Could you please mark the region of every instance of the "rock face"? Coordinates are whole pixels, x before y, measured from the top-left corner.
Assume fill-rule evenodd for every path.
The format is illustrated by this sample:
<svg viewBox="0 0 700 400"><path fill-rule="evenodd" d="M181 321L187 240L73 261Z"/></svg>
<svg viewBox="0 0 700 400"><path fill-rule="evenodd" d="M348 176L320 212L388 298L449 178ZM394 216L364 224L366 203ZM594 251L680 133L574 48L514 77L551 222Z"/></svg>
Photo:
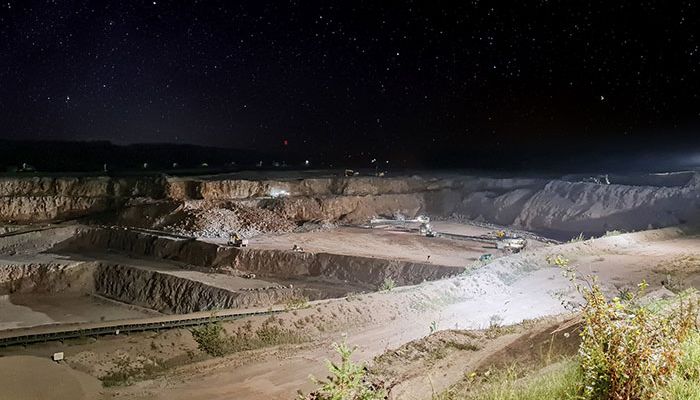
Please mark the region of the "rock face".
<svg viewBox="0 0 700 400"><path fill-rule="evenodd" d="M95 292L109 298L167 313L185 313L226 308L246 308L272 305L282 303L295 296L294 290L289 288L277 288L258 291L250 291L242 292L223 289L168 274L128 266L104 264L99 265L95 273Z"/></svg>
<svg viewBox="0 0 700 400"><path fill-rule="evenodd" d="M433 280L461 273L464 268L448 266L325 253L302 253L284 250L240 249L189 239L157 235L115 228L96 228L83 230L76 237L61 244L53 251L66 252L81 252L107 249L141 257L150 257L175 261L182 263L182 267L206 271L215 271L232 268L237 271L254 273L259 276L285 279L303 277L312 277L335 282L348 282L375 288L381 284L385 278L390 278L400 285L416 284L428 280Z"/></svg>
<svg viewBox="0 0 700 400"><path fill-rule="evenodd" d="M45 293L76 292L87 293L93 290L93 276L94 264L87 262L68 263L54 262L39 263L31 262L24 263L20 262L5 262L0 264L0 295L16 293Z"/></svg>
<svg viewBox="0 0 700 400"><path fill-rule="evenodd" d="M424 213L437 217L457 214L473 219L521 228L563 237L584 233L588 235L599 234L611 229L632 230L695 222L700 218L698 192L700 188L700 174L687 173L680 178L675 175L650 177L646 187L644 177L614 178L634 185L605 185L564 180L518 178L494 178L452 175L414 176L381 178L373 177L325 177L290 180L269 180L173 178L0 178L0 222L32 223L101 215L109 223L168 230L191 236L223 237L235 231L251 236L276 230L285 231L309 221L363 223L373 216L400 213L409 217ZM255 215L254 222L245 216Z"/></svg>
<svg viewBox="0 0 700 400"><path fill-rule="evenodd" d="M163 198L165 193L162 180L145 178L121 179L105 177L91 177L87 178L67 177L56 178L50 177L33 177L29 178L0 178L0 222L10 221L24 223L50 221L75 218L118 208L131 198L146 197L154 199Z"/></svg>

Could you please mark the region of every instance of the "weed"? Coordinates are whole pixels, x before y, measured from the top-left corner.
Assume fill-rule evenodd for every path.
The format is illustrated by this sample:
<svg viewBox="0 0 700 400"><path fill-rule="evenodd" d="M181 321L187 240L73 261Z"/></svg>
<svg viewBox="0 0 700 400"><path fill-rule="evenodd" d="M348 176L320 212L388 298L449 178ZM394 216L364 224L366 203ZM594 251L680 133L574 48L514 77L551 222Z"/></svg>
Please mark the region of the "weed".
<svg viewBox="0 0 700 400"><path fill-rule="evenodd" d="M380 291L389 291L393 290L396 286L396 284L394 280L390 277L386 277L378 289Z"/></svg>
<svg viewBox="0 0 700 400"><path fill-rule="evenodd" d="M109 372L100 378L104 387L126 386L131 384L136 381L151 378L160 374L168 368L162 360L132 360L128 357L116 359L115 366Z"/></svg>
<svg viewBox="0 0 700 400"><path fill-rule="evenodd" d="M503 317L499 315L495 314L490 317L489 326L486 331L485 335L488 339L492 339L508 334L514 333L516 328L513 326L502 326Z"/></svg>
<svg viewBox="0 0 700 400"><path fill-rule="evenodd" d="M626 232L619 230L612 230L610 231L606 231L604 235L602 236L607 237L617 236L622 234Z"/></svg>
<svg viewBox="0 0 700 400"><path fill-rule="evenodd" d="M557 255L551 256L547 256L545 260L550 265L565 268L569 266L570 262L571 261L563 256L564 255L559 254Z"/></svg>
<svg viewBox="0 0 700 400"><path fill-rule="evenodd" d="M587 240L584 236L584 235L582 231L579 235L574 237L569 240L569 243L573 243L582 242L586 240Z"/></svg>
<svg viewBox="0 0 700 400"><path fill-rule="evenodd" d="M437 328L437 323L436 321L432 321L429 327L430 334L431 334L437 331L438 327Z"/></svg>
<svg viewBox="0 0 700 400"><path fill-rule="evenodd" d="M308 308L310 307L309 300L306 296L296 296L288 299L285 304L285 310L288 311Z"/></svg>

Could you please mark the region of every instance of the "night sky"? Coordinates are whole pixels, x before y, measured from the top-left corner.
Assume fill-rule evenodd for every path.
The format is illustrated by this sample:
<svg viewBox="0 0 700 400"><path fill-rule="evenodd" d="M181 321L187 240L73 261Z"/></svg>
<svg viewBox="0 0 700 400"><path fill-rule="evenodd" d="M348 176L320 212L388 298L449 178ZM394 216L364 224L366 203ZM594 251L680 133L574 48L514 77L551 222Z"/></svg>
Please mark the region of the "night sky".
<svg viewBox="0 0 700 400"><path fill-rule="evenodd" d="M0 5L0 138L46 140L108 140L115 143L162 142L269 150L285 147L325 155L370 157L377 153L438 155L442 152L494 151L532 148L543 143L580 143L586 146L653 146L666 142L696 145L700 116L700 16L696 2L638 1L520 1L511 3L480 1L441 2L323 1L116 1L109 3L81 1L3 1Z"/></svg>

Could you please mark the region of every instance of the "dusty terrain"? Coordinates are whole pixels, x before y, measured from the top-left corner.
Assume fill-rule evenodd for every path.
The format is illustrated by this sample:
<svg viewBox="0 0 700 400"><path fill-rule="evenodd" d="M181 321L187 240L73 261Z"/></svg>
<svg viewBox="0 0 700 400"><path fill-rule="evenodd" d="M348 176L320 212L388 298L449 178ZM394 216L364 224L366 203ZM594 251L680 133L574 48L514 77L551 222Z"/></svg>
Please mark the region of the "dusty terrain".
<svg viewBox="0 0 700 400"><path fill-rule="evenodd" d="M507 358L504 349L517 346L569 320L569 306L581 301L560 269L545 261L548 256L562 255L582 274L596 274L610 294L633 288L643 278L659 296L700 284L700 238L693 222L700 216L699 177L635 179L629 184L601 185L570 180L477 177L464 175L415 175L395 178L357 177L351 179L324 173L308 174L301 180L289 176L223 176L201 178L61 178L4 179L0 182L0 220L8 222L0 232L0 340L56 330L143 322L165 317L169 322L220 313L278 310L222 323L232 337L239 338L236 350L222 357L209 356L199 349L188 327L102 335L0 348L0 370L13 369L12 384L0 389L0 398L42 398L32 389L16 382L29 382L34 370L63 382L53 393L53 398L173 399L255 398L292 399L297 389L308 391L313 387L308 375L325 376L324 360L333 357L331 343L344 340L358 346L357 359L372 361L372 371L391 384L391 398L426 399L456 384L468 372ZM425 213L436 232L452 235L426 237L400 227L368 228L371 216L411 218ZM528 235L527 250L514 254L496 249L495 231ZM665 228L624 234L611 231L603 238L559 244L536 235L570 240L582 233L585 237L604 234L606 231ZM248 248L227 246L228 234L235 232L249 238ZM539 318L496 336L490 329ZM66 360L56 364L47 358L59 350Z"/></svg>

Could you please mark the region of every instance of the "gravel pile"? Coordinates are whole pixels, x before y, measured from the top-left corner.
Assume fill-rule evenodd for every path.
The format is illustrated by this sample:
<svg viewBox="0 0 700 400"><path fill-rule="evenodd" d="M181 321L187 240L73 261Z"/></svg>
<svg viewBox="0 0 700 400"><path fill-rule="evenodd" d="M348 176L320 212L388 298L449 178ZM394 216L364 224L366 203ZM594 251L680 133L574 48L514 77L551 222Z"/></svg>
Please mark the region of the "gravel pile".
<svg viewBox="0 0 700 400"><path fill-rule="evenodd" d="M296 224L286 219L273 211L265 209L245 206L234 203L223 205L209 205L202 207L191 208L186 206L181 209L176 210L169 223L161 229L188 236L211 238L228 238L230 234L236 232L245 239L265 233L278 233L291 232L296 228Z"/></svg>

